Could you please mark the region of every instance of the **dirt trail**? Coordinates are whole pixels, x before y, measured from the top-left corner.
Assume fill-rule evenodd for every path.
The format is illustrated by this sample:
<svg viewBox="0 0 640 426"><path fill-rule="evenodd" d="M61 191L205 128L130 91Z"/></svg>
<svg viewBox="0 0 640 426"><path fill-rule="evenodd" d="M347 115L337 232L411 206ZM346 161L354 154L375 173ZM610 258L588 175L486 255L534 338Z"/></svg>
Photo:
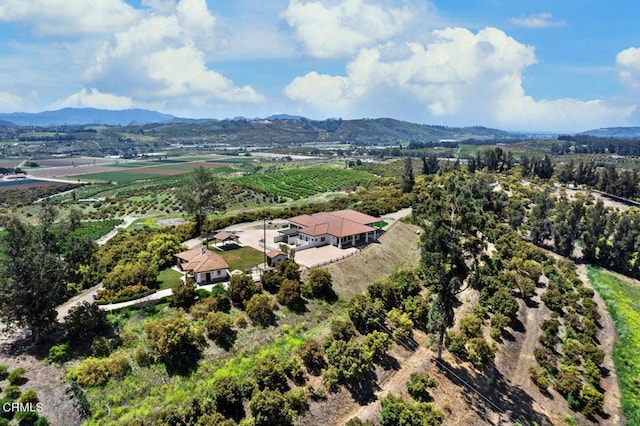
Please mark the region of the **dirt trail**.
<svg viewBox="0 0 640 426"><path fill-rule="evenodd" d="M609 314L605 303L599 293L594 289L595 293L593 300L598 304L598 309L601 314L600 324L602 327L597 336L605 353L603 365L604 369L608 371L608 375L602 378L601 386L605 391L604 412L611 416L606 419L607 424L612 424L614 425L623 424L622 419L624 419L620 404L621 395L618 383L617 373L612 358L613 347L618 337L613 319ZM587 287L593 288L587 274L588 273L586 265L581 264L577 266L578 276ZM626 277L625 281L629 282L630 278Z"/></svg>

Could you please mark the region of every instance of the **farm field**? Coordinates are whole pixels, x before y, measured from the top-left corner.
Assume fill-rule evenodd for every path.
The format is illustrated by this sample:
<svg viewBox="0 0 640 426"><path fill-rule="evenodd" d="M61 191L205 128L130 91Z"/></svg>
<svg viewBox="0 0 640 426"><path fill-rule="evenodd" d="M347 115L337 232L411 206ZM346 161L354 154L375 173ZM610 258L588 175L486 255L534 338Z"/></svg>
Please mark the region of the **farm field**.
<svg viewBox="0 0 640 426"><path fill-rule="evenodd" d="M254 174L234 179L235 182L265 193L292 199L298 199L311 196L320 193L353 186L373 180L376 177L368 172L326 167L314 167L312 168L288 168L269 173Z"/></svg>
<svg viewBox="0 0 640 426"><path fill-rule="evenodd" d="M638 390L640 386L640 286L623 281L614 275L593 267L589 267L589 279L605 301L610 314L615 323L619 338L614 347L613 357L618 377L619 384L622 395L622 409L629 425L635 425L640 424L640 394Z"/></svg>

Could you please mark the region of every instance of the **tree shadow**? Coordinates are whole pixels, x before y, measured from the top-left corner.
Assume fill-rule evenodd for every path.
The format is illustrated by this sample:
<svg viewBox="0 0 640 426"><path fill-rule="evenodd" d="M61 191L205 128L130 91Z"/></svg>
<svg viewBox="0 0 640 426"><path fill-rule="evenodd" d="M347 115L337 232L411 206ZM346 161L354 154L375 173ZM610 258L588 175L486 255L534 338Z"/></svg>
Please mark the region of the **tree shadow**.
<svg viewBox="0 0 640 426"><path fill-rule="evenodd" d="M394 357L385 353L381 356L377 358L374 362L379 365L385 370L391 370L398 371L401 367L401 366L397 359Z"/></svg>
<svg viewBox="0 0 640 426"><path fill-rule="evenodd" d="M520 320L516 318L510 323L510 326L513 331L519 333L526 333L526 329L524 325Z"/></svg>
<svg viewBox="0 0 640 426"><path fill-rule="evenodd" d="M445 362L435 360L441 371L449 380L466 388L465 397L472 407L483 412L488 408L493 411L506 415L513 421L527 424L552 425L551 419L546 415L533 409L534 399L522 388L509 384L501 373L494 368L483 375L476 375L463 368L453 366ZM478 407L477 401L482 401L482 406ZM479 394L473 391L469 386L473 387ZM477 394L477 398L471 396Z"/></svg>
<svg viewBox="0 0 640 426"><path fill-rule="evenodd" d="M375 391L379 389L377 385L377 375L372 371L368 371L358 380L354 380L345 384L346 389L349 391L353 399L360 405L366 405L377 400L375 393Z"/></svg>
<svg viewBox="0 0 640 426"><path fill-rule="evenodd" d="M524 299L525 304L527 307L528 308L534 308L532 309L538 308L540 307L540 303L530 298L525 298L527 299Z"/></svg>

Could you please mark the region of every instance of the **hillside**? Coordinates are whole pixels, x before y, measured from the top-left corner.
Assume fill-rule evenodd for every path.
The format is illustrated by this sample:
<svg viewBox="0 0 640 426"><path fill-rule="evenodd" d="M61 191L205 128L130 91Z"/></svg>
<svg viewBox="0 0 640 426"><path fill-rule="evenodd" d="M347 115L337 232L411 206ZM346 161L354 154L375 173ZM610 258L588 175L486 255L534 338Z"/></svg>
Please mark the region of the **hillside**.
<svg viewBox="0 0 640 426"><path fill-rule="evenodd" d="M127 125L133 123L143 124L150 123L164 122L176 119L173 115L165 114L154 111L140 109L110 110L91 108L62 108L64 109L34 113L17 112L11 113L0 113L0 122L4 121L17 126L44 126L67 125L99 124L108 125Z"/></svg>
<svg viewBox="0 0 640 426"><path fill-rule="evenodd" d="M640 137L640 127L612 127L610 128L603 128L591 130L579 133L580 135L584 135L607 138L614 138L631 139Z"/></svg>

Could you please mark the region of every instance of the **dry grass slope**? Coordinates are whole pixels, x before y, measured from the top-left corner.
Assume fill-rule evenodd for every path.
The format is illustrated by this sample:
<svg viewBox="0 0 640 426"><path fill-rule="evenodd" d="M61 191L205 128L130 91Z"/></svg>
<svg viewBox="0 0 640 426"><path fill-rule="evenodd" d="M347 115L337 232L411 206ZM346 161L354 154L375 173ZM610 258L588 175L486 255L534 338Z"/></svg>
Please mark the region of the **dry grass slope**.
<svg viewBox="0 0 640 426"><path fill-rule="evenodd" d="M326 268L333 276L333 288L341 298L349 299L358 294L365 293L367 285L382 278L403 265L412 268L416 266L420 256L418 245L419 236L416 232L419 227L398 222L387 231L380 239L379 243L371 244L360 252L342 261L330 265Z"/></svg>

